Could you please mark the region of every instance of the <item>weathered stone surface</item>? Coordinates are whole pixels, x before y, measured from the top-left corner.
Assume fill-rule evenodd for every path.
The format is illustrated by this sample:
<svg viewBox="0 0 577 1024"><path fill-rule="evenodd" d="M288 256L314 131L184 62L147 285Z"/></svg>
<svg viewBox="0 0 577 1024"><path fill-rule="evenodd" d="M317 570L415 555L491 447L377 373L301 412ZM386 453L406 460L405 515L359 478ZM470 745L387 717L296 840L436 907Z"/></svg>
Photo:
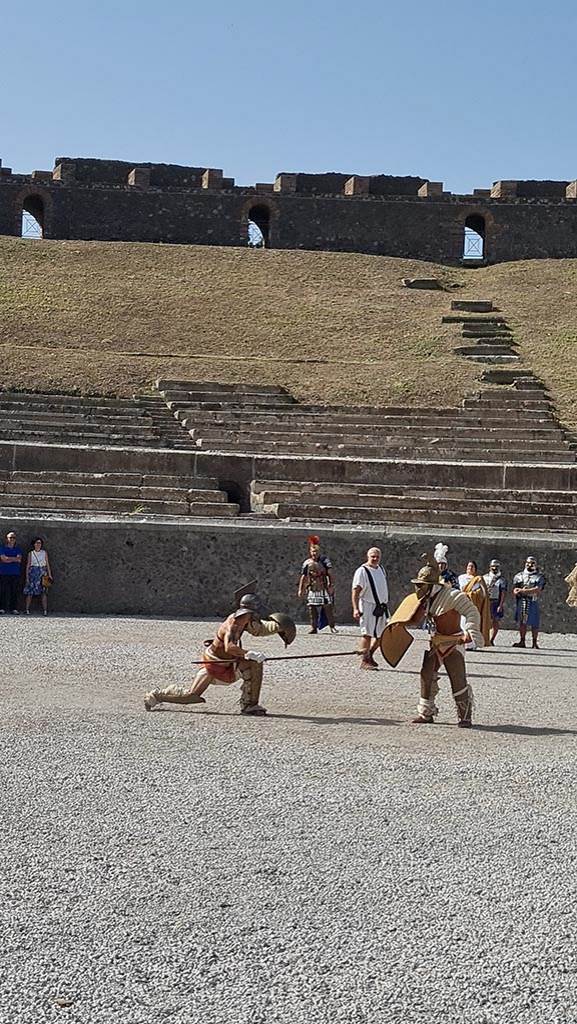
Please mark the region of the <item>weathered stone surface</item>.
<svg viewBox="0 0 577 1024"><path fill-rule="evenodd" d="M442 288L442 284L437 278L429 278L419 279L403 278L402 283L405 288L421 289L426 290L438 290Z"/></svg>
<svg viewBox="0 0 577 1024"><path fill-rule="evenodd" d="M483 313L488 313L493 311L493 304L491 300L474 300L456 299L451 301L451 310L456 311Z"/></svg>
<svg viewBox="0 0 577 1024"><path fill-rule="evenodd" d="M273 185L237 186L218 169L137 162L59 157L51 178L13 174L5 167L0 174L0 234L20 235L23 203L33 197L46 237L238 246L247 242L247 224L253 204L268 212L266 247L353 252L460 263L463 257L465 221L472 216L484 227L483 262L493 263L513 259L577 257L577 209L569 182L533 181L497 182L491 191L477 189L474 197L443 193L441 183L414 176L281 173Z"/></svg>
<svg viewBox="0 0 577 1024"><path fill-rule="evenodd" d="M450 545L451 563L457 569L473 557L484 567L492 557L499 557L508 576L523 566L529 544L526 535L496 536L494 530L438 527L429 530L385 525L345 527L322 521L301 524L204 522L180 524L66 521L61 518L13 517L0 516L0 534L13 527L24 545L35 535L44 536L56 580L49 599L54 610L87 613L218 616L229 612L233 592L240 581L258 576L271 607L282 608L301 621L304 616L302 603L295 598L296 583L311 528L318 526L325 549L334 560L339 582L337 589L337 617L343 622L351 622L349 585L355 568L360 564L369 545L380 545L390 578L393 604L407 593L409 573L420 564L420 555L442 538ZM576 536L550 535L531 539L530 548L544 567L549 582L543 604L544 628L577 632L576 612L565 605L566 587L562 580L574 563ZM526 472L520 475L520 487L526 479Z"/></svg>

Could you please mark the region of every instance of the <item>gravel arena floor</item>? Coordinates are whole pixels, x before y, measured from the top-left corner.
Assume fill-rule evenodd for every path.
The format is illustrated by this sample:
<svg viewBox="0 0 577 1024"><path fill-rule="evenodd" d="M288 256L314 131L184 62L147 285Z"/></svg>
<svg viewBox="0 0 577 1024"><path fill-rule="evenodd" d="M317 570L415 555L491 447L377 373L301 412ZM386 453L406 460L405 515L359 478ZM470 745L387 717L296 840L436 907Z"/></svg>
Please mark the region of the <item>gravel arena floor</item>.
<svg viewBox="0 0 577 1024"><path fill-rule="evenodd" d="M207 708L171 706L145 714L141 696L154 685L188 679L210 623L120 618L2 618L2 709L0 1020L9 1024L54 1021L131 1024L301 1024L571 1022L577 1019L576 911L577 636L544 635L542 651L512 651L510 632L499 635L497 649L468 655L469 675L477 693L476 729L459 731L445 680L438 725L424 729L408 725L416 705L417 671L425 641L420 634L400 669L361 673L354 658L272 663L265 667L266 720L238 717L237 688L212 688ZM289 653L353 649L353 629L313 639L301 631ZM251 645L280 656L279 640L251 640Z"/></svg>

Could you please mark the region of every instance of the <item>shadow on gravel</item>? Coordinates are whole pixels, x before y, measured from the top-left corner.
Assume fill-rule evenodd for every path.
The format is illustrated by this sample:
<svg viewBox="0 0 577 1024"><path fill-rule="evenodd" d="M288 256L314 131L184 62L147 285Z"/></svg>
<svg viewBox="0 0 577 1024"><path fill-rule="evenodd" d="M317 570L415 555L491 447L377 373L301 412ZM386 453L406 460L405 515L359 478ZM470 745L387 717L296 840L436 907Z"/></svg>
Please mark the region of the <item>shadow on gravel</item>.
<svg viewBox="0 0 577 1024"><path fill-rule="evenodd" d="M545 662L540 660L537 666L534 666L534 670L542 668L554 668L560 670L565 670L570 668L571 666L558 663ZM498 662L494 661L492 664L510 668L517 667L521 670L521 666L518 666L517 663ZM511 677L496 676L492 676L492 678L509 678ZM472 675L473 673L468 672L468 675Z"/></svg>
<svg viewBox="0 0 577 1024"><path fill-rule="evenodd" d="M499 725L474 725L475 731L480 731L494 733L502 733L515 735L538 736L559 736L570 735L577 736L577 730L567 729L560 729L545 727L534 727L519 725L505 724Z"/></svg>
<svg viewBox="0 0 577 1024"><path fill-rule="evenodd" d="M267 716L269 719L294 720L309 722L313 724L323 725L330 724L353 724L375 726L397 726L407 724L403 721L387 719L383 718L342 716L338 717L316 716L309 716L294 714L278 714L269 712Z"/></svg>

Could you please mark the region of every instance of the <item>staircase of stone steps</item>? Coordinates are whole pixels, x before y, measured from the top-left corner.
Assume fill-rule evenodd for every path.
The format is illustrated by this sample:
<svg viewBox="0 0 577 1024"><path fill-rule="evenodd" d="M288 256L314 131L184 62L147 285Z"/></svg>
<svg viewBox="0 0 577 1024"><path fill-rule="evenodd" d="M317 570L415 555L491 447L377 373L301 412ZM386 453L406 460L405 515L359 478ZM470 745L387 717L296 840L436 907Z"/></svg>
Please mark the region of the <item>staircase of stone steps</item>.
<svg viewBox="0 0 577 1024"><path fill-rule="evenodd" d="M377 459L397 458L446 460L573 463L576 457L572 438L568 437L555 418L550 400L542 385L524 375L510 385L487 389L465 400L460 409L434 409L303 406L280 388L164 380L157 381L158 391L197 449L212 454L226 454Z"/></svg>
<svg viewBox="0 0 577 1024"><path fill-rule="evenodd" d="M190 449L195 446L158 395L147 398L121 399L98 396L87 396L0 391L0 441L119 447L178 447Z"/></svg>
<svg viewBox="0 0 577 1024"><path fill-rule="evenodd" d="M30 512L62 513L68 515L89 514L169 519L175 517L182 519L203 517L231 519L239 514L239 505L229 502L226 494L219 489L217 481L211 478L195 478L191 487L191 478L160 474L59 472L46 470L38 472L18 471L0 473L0 515Z"/></svg>
<svg viewBox="0 0 577 1024"><path fill-rule="evenodd" d="M289 482L281 480L269 481L258 480L251 484L251 508L254 513L274 518L311 524L326 520L345 523L416 525L436 524L511 530L534 530L575 531L577 527L577 494L566 491L501 491L441 486L420 487L413 484L404 486L319 484L312 481Z"/></svg>
<svg viewBox="0 0 577 1024"><path fill-rule="evenodd" d="M468 343L454 348L455 353L473 361L494 364L514 364L519 362L519 355L517 351L517 343L504 316L496 316L491 300L454 300L451 304L452 315L441 318L443 323L460 323L462 341ZM483 313L488 314L484 318Z"/></svg>

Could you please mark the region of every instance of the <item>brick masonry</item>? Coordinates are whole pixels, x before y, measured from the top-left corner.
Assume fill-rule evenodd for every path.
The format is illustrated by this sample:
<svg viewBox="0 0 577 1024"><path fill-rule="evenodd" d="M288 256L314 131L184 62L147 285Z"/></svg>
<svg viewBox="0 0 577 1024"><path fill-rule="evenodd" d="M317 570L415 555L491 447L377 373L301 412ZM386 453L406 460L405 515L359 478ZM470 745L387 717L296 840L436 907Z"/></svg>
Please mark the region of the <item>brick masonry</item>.
<svg viewBox="0 0 577 1024"><path fill-rule="evenodd" d="M497 181L491 189L475 189L473 195L456 195L443 191L442 183L420 177L360 176L349 173L307 174L282 172L273 182L240 188L219 169L211 168L58 157L53 171L33 171L30 175L16 174L0 165L0 234L20 236L23 207L41 218L46 238L155 242L236 246L247 244L247 223L251 210L259 223L264 219L268 248L355 252L450 262L462 259L464 230L468 217L485 225L485 260L491 263L526 258L577 257L577 185L575 181Z"/></svg>

